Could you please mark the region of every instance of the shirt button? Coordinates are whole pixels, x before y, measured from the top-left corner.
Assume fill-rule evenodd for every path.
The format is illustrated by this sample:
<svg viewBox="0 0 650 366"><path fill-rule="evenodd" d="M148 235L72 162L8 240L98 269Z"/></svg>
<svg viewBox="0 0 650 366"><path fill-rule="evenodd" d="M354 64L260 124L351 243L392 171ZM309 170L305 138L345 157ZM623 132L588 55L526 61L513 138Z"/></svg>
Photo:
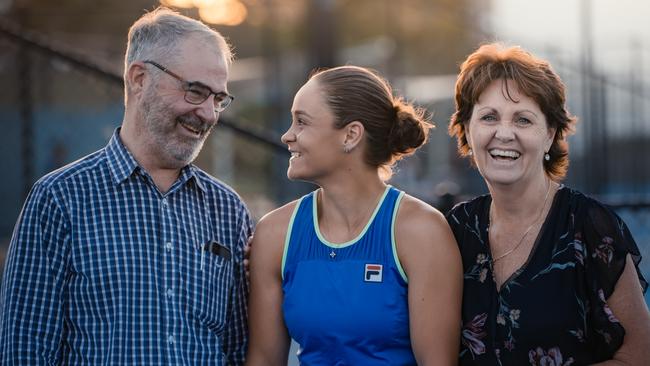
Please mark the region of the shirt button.
<svg viewBox="0 0 650 366"><path fill-rule="evenodd" d="M171 242L167 242L165 245L165 248L168 250L166 251L171 251L173 247L172 243Z"/></svg>
<svg viewBox="0 0 650 366"><path fill-rule="evenodd" d="M168 344L173 345L174 343L174 339L173 335L169 335L168 338Z"/></svg>
<svg viewBox="0 0 650 366"><path fill-rule="evenodd" d="M162 205L166 207L168 202L167 203L167 198L163 198L162 201Z"/></svg>
<svg viewBox="0 0 650 366"><path fill-rule="evenodd" d="M166 292L168 299L171 299L173 295L173 291L170 287Z"/></svg>

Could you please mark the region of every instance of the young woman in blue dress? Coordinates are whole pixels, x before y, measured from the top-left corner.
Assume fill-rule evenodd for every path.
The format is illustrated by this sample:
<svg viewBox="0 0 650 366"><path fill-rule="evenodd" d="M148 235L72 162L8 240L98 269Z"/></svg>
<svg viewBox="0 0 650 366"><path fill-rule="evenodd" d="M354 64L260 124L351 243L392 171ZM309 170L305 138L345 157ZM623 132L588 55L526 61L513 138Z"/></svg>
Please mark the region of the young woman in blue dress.
<svg viewBox="0 0 650 366"><path fill-rule="evenodd" d="M460 334L460 313L462 276L459 252L451 231L443 215L429 205L386 184L393 164L425 143L431 125L423 117L423 112L393 95L389 84L374 73L362 67L344 66L315 73L296 94L292 108L292 124L282 138L291 153L287 175L291 179L315 183L319 189L268 214L258 224L253 238L250 269L251 289L249 305L250 342L246 365L286 365L290 339L295 339L300 346L298 357L302 365L451 365L457 362Z"/></svg>

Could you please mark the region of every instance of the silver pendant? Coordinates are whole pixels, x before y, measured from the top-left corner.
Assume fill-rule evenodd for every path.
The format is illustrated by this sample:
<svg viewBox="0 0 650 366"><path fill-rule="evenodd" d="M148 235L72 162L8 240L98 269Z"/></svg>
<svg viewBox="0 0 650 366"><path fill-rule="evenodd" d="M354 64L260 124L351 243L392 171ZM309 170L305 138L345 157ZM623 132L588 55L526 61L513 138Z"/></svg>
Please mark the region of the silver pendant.
<svg viewBox="0 0 650 366"><path fill-rule="evenodd" d="M336 255L336 253L332 250L329 255L331 258L332 259L334 259Z"/></svg>

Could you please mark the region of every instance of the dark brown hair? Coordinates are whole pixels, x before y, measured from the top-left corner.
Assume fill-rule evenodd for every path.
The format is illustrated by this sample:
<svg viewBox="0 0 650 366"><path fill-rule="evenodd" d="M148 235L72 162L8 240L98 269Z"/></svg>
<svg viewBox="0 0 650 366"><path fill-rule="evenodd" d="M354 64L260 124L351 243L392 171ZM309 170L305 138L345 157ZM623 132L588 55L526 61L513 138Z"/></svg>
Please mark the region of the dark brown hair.
<svg viewBox="0 0 650 366"><path fill-rule="evenodd" d="M426 142L429 131L433 126L427 119L424 109L418 108L400 98L394 98L390 84L374 72L366 68L355 66L343 66L319 71L312 74L310 78L315 80L323 91L327 102L335 117L335 127L339 129L354 121L358 121L363 124L365 131L367 146L364 156L367 164L384 170L390 176L392 166L403 157L411 154Z"/></svg>
<svg viewBox="0 0 650 366"><path fill-rule="evenodd" d="M455 112L452 116L449 127L449 133L457 138L458 150L461 156L468 156L469 149L466 133L467 125L470 121L474 106L485 89L495 80L513 80L519 88L520 92L533 99L539 106L547 120L548 128L555 128L556 132L549 152L550 160L544 162L544 170L553 180L561 180L566 174L569 164L567 136L574 132L576 118L569 113L566 106L565 86L548 62L536 57L519 47L507 47L501 44L495 43L481 46L462 63L455 87Z"/></svg>

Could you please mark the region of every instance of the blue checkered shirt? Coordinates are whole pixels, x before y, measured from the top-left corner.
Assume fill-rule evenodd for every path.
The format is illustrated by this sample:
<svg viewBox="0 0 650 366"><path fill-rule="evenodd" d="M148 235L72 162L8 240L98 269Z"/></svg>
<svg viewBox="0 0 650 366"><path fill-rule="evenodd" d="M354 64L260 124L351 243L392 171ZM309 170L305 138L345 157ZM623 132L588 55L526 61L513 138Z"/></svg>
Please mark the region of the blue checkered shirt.
<svg viewBox="0 0 650 366"><path fill-rule="evenodd" d="M251 233L252 223L245 205L233 190L192 165L183 168L178 179L167 193L161 195L150 177L137 163L120 141L118 129L104 149L45 176L36 183L28 196L12 237L0 294L0 365L52 364L87 365L242 365L247 344L247 284L242 264L242 247Z"/></svg>

